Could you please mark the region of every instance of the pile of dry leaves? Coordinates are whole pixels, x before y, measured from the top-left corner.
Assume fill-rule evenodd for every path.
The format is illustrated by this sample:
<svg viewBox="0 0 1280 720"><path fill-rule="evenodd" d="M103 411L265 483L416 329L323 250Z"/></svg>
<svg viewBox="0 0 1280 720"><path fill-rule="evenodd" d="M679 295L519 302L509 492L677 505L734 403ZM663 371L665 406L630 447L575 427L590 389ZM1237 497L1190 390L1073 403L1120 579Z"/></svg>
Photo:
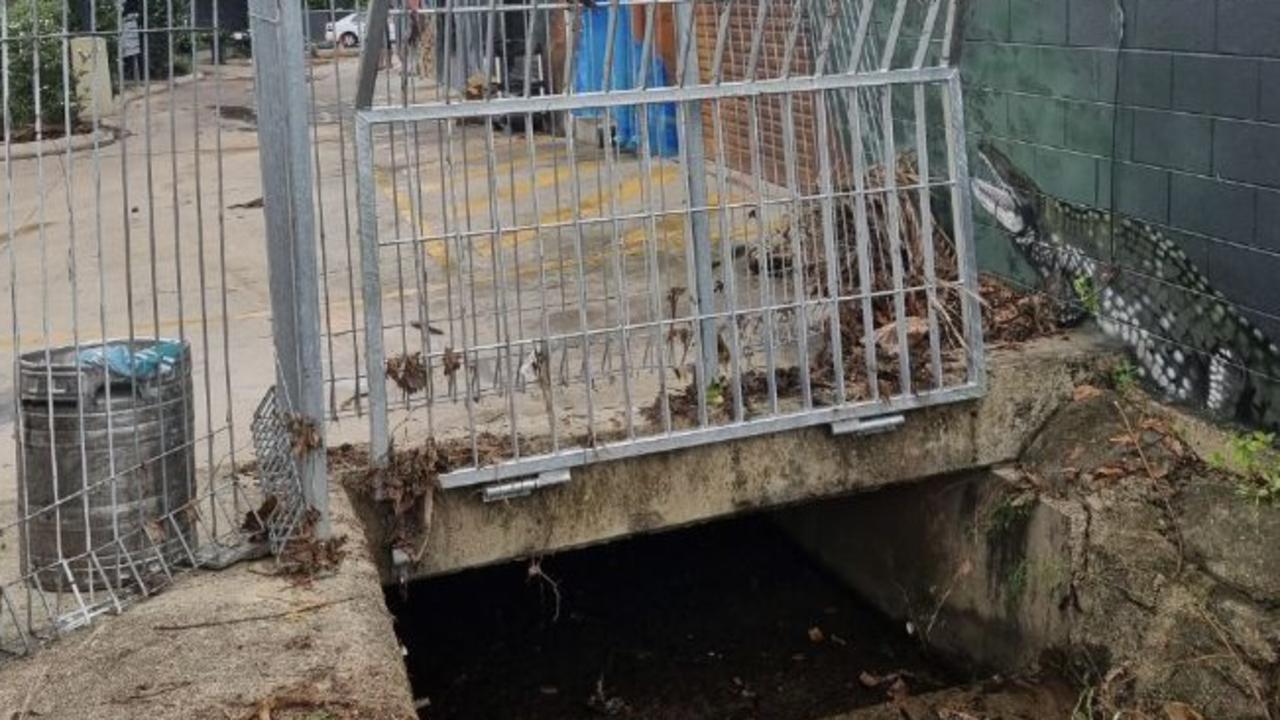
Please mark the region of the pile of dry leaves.
<svg viewBox="0 0 1280 720"><path fill-rule="evenodd" d="M904 338L913 391L950 385L963 374L966 346L959 258L942 218L924 216L937 210L921 205L920 180L913 156L900 156L895 181L896 187L913 189L885 193L887 177L881 165L866 174L862 201L852 187L835 189L832 225L838 269L827 268L824 204L816 200L803 206L796 221L780 228L766 247L746 250L748 270L770 282L784 284L799 276L805 278L804 293L812 300L870 294L871 301L842 302L813 329L809 362L810 387L816 405L833 404L837 365L842 369L848 400L871 398L870 378L874 375L879 396L890 396L904 390L900 346ZM1045 294L1022 291L990 275L979 278L984 336L991 344L1022 342L1059 332L1054 304ZM686 424L699 420L695 383L667 397L673 419ZM769 395L768 374L753 369L742 374L743 405L749 408ZM798 396L802 390L797 367L776 369L773 383L779 396ZM641 410L650 423L662 423L661 397ZM691 337L688 327L673 325L668 341L681 340L687 353ZM728 416L729 402L707 402L711 420ZM841 352L839 364L831 352L832 323L837 323ZM682 288L674 288L667 298L669 317L674 317ZM936 378L931 339L936 337L942 376ZM859 212L865 223L865 244L859 248ZM900 307L895 298L902 288Z"/></svg>

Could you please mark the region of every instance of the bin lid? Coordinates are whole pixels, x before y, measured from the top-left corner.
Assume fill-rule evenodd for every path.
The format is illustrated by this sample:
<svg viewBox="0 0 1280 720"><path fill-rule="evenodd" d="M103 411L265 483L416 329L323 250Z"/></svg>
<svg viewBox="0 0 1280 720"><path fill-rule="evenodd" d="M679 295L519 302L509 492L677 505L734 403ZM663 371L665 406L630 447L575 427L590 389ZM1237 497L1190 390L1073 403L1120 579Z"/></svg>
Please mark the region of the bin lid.
<svg viewBox="0 0 1280 720"><path fill-rule="evenodd" d="M47 401L51 395L55 402L72 401L95 396L105 384L122 380L150 385L184 375L188 372L189 345L181 340L161 338L136 338L131 341L123 339L64 346L25 353L20 358L19 376L20 396L23 401Z"/></svg>

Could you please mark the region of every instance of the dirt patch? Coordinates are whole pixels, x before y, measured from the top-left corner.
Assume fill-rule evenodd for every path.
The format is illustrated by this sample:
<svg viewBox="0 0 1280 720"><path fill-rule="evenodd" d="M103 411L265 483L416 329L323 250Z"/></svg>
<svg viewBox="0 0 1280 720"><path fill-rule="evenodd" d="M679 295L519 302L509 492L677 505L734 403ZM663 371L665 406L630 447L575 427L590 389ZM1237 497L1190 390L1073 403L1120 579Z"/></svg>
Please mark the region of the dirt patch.
<svg viewBox="0 0 1280 720"><path fill-rule="evenodd" d="M1075 714L1080 690L1059 679L1031 677L1001 678L997 677L984 682L940 690L906 698L832 717L828 720L1092 720Z"/></svg>
<svg viewBox="0 0 1280 720"><path fill-rule="evenodd" d="M76 121L72 125L69 133L65 125L58 123L43 123L40 130L39 137L45 141L92 133L95 129L92 123ZM35 141L38 137L34 125L16 128L12 134L11 143L23 143Z"/></svg>
<svg viewBox="0 0 1280 720"><path fill-rule="evenodd" d="M252 125L256 125L257 121L256 111L251 107L239 105L220 105L214 108L220 117L224 119Z"/></svg>

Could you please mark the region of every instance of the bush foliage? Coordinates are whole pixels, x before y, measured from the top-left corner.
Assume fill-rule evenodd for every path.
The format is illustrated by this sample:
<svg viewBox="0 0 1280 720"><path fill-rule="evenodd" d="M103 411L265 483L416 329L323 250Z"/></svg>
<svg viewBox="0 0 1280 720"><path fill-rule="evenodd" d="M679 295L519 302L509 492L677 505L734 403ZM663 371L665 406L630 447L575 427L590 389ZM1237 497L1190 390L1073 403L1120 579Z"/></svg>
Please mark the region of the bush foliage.
<svg viewBox="0 0 1280 720"><path fill-rule="evenodd" d="M72 0L14 0L6 5L8 46L6 66L0 69L9 76L9 116L15 137L22 138L33 133L37 112L45 128L61 128L66 124L68 109L73 127L77 121L78 108L73 93L64 92L64 56L70 58L69 40L79 35L97 35L106 38L108 72L117 90L121 81L118 60L122 12L113 0L98 0L94 5L93 18L81 17L80 4ZM174 74L184 74L190 71L192 41L190 0L134 0L128 3L124 13L136 12L146 63L138 75L152 80L167 79L170 73L170 49L172 45L172 70ZM169 31L171 27L185 29Z"/></svg>
<svg viewBox="0 0 1280 720"><path fill-rule="evenodd" d="M7 6L7 34L9 39L7 51L7 66L0 69L8 75L9 89L8 115L16 135L34 125L37 113L46 125L61 126L65 123L67 108L63 82L63 44L59 36L64 22L62 4L57 0L37 0L30 2L19 0ZM70 110L73 122L76 115L73 98Z"/></svg>

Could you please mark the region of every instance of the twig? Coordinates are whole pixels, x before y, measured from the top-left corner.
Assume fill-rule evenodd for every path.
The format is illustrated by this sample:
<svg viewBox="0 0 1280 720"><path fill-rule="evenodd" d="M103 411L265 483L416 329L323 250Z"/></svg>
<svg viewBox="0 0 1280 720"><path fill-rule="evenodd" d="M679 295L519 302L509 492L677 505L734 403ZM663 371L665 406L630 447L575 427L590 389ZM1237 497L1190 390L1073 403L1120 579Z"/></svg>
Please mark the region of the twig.
<svg viewBox="0 0 1280 720"><path fill-rule="evenodd" d="M113 699L113 702L120 704L126 704L132 701L149 699L179 689L192 685L192 681L177 681L157 688L153 688L146 690L139 690L129 694L121 698Z"/></svg>
<svg viewBox="0 0 1280 720"><path fill-rule="evenodd" d="M532 558L527 572L528 578L530 581L536 578L542 579L552 590L555 602L555 607L552 619L553 623L557 622L561 611L561 594L558 583L541 569L541 558Z"/></svg>
<svg viewBox="0 0 1280 720"><path fill-rule="evenodd" d="M159 625L153 626L153 630L164 632L222 626L251 622L283 618L317 610L327 607L357 600L357 595L343 598L320 602L288 610L228 619L186 624L166 625Z"/></svg>
<svg viewBox="0 0 1280 720"><path fill-rule="evenodd" d="M942 318L952 336L964 351L967 353L971 350L965 340L963 333L961 333L955 322L951 312L945 306L945 304L938 300L936 296L932 299L931 304L938 316Z"/></svg>
<svg viewBox="0 0 1280 720"><path fill-rule="evenodd" d="M1153 482L1158 480L1149 462L1141 443L1141 440L1135 431L1128 417L1121 404L1117 401L1113 401L1113 404L1116 408L1126 428L1127 434L1135 447L1148 476Z"/></svg>
<svg viewBox="0 0 1280 720"><path fill-rule="evenodd" d="M1196 608L1202 617L1215 633L1224 647L1230 652L1242 670L1247 671L1252 669L1240 654L1218 621L1203 607L1197 605ZM1274 720L1274 716L1268 703L1264 698L1261 690L1246 672L1243 678L1249 689L1253 693L1254 697L1260 705L1266 720Z"/></svg>
<svg viewBox="0 0 1280 720"><path fill-rule="evenodd" d="M1149 479L1154 483L1159 484L1160 480L1155 474L1143 448L1140 437L1135 431L1126 413L1119 401L1112 401L1124 424L1128 435L1138 453ZM1161 501L1167 514L1178 550L1177 575L1182 572L1185 552L1181 532L1177 522L1177 518L1167 497L1161 496Z"/></svg>

